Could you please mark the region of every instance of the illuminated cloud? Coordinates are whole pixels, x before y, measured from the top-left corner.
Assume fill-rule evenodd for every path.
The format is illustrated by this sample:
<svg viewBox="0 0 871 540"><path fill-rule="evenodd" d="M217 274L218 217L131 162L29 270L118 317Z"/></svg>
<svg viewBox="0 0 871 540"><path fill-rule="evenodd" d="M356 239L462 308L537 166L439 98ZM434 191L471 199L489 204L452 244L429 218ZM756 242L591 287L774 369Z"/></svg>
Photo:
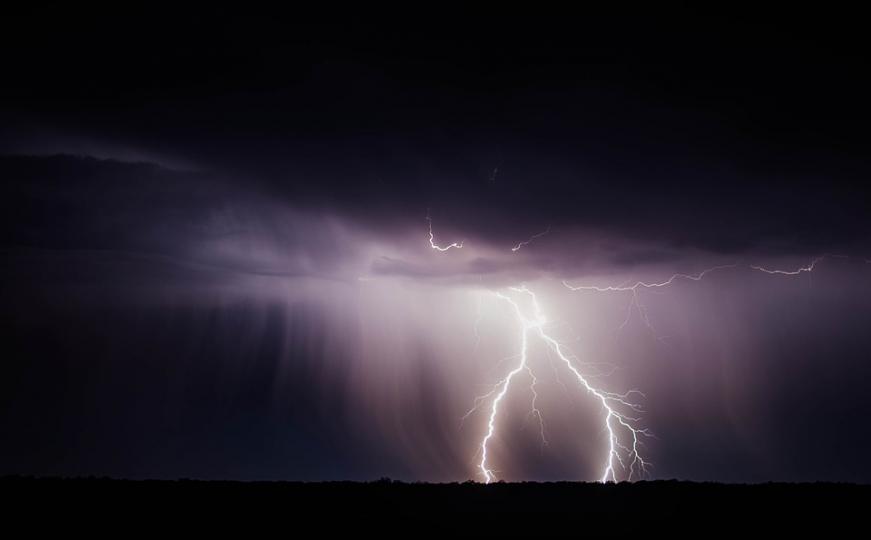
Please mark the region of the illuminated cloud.
<svg viewBox="0 0 871 540"><path fill-rule="evenodd" d="M252 376L262 379L269 400L257 407L268 418L292 407L311 408L311 414L265 430L292 433L329 423L312 445L355 440L362 460L387 460L377 467L393 476L434 480L551 478L616 479L671 476L706 478L717 460L743 460L799 443L784 410L766 406L768 398L805 401L805 379L822 374L849 386L865 368L856 362L860 349L852 345L819 364L812 347L855 331L871 305L864 259L755 251L725 253L624 235L621 231L564 224L514 252L508 235L460 228L446 219L437 237L465 238L462 249L432 250L426 212L389 221L311 205L304 206L209 173L172 171L153 165L68 157L7 157L2 161L14 199L6 199L5 234L17 242L6 249L5 284L19 321L66 320L65 310L143 312L144 322L107 321L99 333L120 344L158 339L175 385L204 369L209 392L236 401ZM813 387L806 398L829 409L805 418L818 428L847 401ZM723 479L762 478L750 460ZM71 350L98 347L83 327ZM193 407L179 393L164 396L166 407ZM198 365L207 350L224 366ZM129 382L131 393L155 404L137 383ZM161 329L165 315L178 321L177 330ZM849 292L853 299L846 308L831 302ZM794 462L784 462L776 475L790 475ZM687 466L685 451L702 456ZM531 292L544 307L526 305ZM194 407L193 419L212 415ZM86 320L56 324L80 328ZM207 381L225 369L222 381ZM119 369L127 360L112 356Z"/></svg>
<svg viewBox="0 0 871 540"><path fill-rule="evenodd" d="M5 84L0 85L0 292L2 300L0 397L0 473L261 479L536 480L670 478L731 481L822 480L871 481L867 429L871 302L871 163L867 151L871 85L855 39L865 29L820 33L819 13L805 27L779 15L763 24L723 17L693 21L634 17L502 21L500 16L384 25L334 14L322 25L298 17L222 17L217 13L151 10L120 22L101 12L58 7L11 16L3 34Z"/></svg>

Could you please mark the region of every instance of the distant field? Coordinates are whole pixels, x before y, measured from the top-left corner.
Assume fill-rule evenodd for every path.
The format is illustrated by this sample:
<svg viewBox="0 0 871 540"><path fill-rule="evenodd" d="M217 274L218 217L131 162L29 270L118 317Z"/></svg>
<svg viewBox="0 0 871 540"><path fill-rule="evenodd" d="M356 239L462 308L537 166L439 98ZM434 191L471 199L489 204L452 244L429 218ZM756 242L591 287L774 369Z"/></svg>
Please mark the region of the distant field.
<svg viewBox="0 0 871 540"><path fill-rule="evenodd" d="M24 525L29 531L76 531L127 535L148 532L202 532L278 534L284 537L302 532L391 532L404 534L490 532L523 533L562 532L576 536L592 533L611 533L639 531L680 532L700 535L768 531L820 532L855 531L869 523L868 504L871 499L871 486L844 484L778 484L736 485L663 481L608 485L577 483L423 484L382 481L367 483L338 482L318 483L274 482L165 481L134 481L99 479L39 479L8 477L0 480L4 524Z"/></svg>

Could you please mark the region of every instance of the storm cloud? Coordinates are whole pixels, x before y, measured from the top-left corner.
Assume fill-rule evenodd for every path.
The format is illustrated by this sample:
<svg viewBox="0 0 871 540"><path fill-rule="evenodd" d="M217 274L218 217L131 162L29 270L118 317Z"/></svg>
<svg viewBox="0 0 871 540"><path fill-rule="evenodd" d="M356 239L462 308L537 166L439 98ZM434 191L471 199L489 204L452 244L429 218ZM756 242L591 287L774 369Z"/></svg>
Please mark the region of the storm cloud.
<svg viewBox="0 0 871 540"><path fill-rule="evenodd" d="M0 291L4 303L0 425L8 436L0 452L0 473L166 477L327 479L392 477L441 481L474 478L485 415L468 410L500 380L519 347L517 323L495 293L523 283L540 296L552 331L608 391L642 390L653 477L710 480L871 480L871 468L860 458L871 446L866 430L871 272L867 56L843 21L698 18L688 25L663 17L607 17L578 21L476 18L383 26L362 24L353 17L308 20L201 13L51 16L27 10L0 40L9 62L0 96ZM523 383L509 399L493 457L505 479L597 479L604 447L597 408L554 367L552 355L541 346L530 350L540 374L547 446L529 417L529 391ZM570 290L562 283L602 287L660 281L726 264L700 281L681 279L661 290L621 291ZM796 271L822 256L812 273L769 274L752 267ZM429 246L430 225L435 243L462 247L439 252Z"/></svg>

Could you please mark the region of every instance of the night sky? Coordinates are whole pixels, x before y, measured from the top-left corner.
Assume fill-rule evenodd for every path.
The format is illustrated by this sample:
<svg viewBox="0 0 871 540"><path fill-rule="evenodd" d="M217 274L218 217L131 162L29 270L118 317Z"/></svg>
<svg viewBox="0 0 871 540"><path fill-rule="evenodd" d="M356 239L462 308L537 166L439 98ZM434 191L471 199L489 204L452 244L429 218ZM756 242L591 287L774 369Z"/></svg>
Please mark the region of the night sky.
<svg viewBox="0 0 871 540"><path fill-rule="evenodd" d="M248 13L141 6L114 12L50 6L11 12L0 23L0 474L101 475L130 478L483 480L479 455L495 388L519 358L521 329L505 296L527 302L519 287L534 291L547 318L546 328L596 384L610 393L638 389L648 477L724 481L870 481L871 287L871 73L866 29L857 14L635 12L631 14L469 12L443 5L397 11ZM528 348L539 401L523 371L502 403L489 457L496 478L508 480L599 480L608 445L599 407L540 339ZM616 287L658 282L724 265L699 280L680 278L663 288L607 291L565 287Z"/></svg>

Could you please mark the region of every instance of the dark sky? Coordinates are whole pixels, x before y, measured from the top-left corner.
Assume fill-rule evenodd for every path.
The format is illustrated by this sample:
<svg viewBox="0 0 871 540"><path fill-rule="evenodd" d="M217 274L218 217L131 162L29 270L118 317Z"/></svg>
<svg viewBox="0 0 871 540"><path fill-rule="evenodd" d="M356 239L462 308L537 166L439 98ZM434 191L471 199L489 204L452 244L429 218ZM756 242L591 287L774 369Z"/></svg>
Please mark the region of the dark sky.
<svg viewBox="0 0 871 540"><path fill-rule="evenodd" d="M16 10L0 22L0 293L3 303L0 374L0 473L159 477L318 479L394 477L429 480L473 479L483 416L457 427L465 410L501 376L498 354L512 354L513 323L497 313L493 328L478 336L479 315L500 309L477 295L524 282L540 290L562 323L570 323L583 351L619 366L614 387L646 387L653 476L734 481L791 480L871 481L868 403L871 298L870 55L861 16L813 11L702 13L650 11L629 14L469 12L456 8L318 13L178 9L148 5L98 12L54 5ZM543 454L520 421L497 455L508 479L596 479L601 441L588 406L573 414L550 402L554 441ZM714 264L737 264L733 269L644 298L645 313L671 340L655 339L639 312L622 328L631 296L578 294L558 285L563 279L602 286L702 270ZM427 214L442 245L463 239L464 249L433 254L427 240ZM794 270L827 253L812 273L764 274L747 265ZM543 231L549 232L515 253L509 248Z"/></svg>

